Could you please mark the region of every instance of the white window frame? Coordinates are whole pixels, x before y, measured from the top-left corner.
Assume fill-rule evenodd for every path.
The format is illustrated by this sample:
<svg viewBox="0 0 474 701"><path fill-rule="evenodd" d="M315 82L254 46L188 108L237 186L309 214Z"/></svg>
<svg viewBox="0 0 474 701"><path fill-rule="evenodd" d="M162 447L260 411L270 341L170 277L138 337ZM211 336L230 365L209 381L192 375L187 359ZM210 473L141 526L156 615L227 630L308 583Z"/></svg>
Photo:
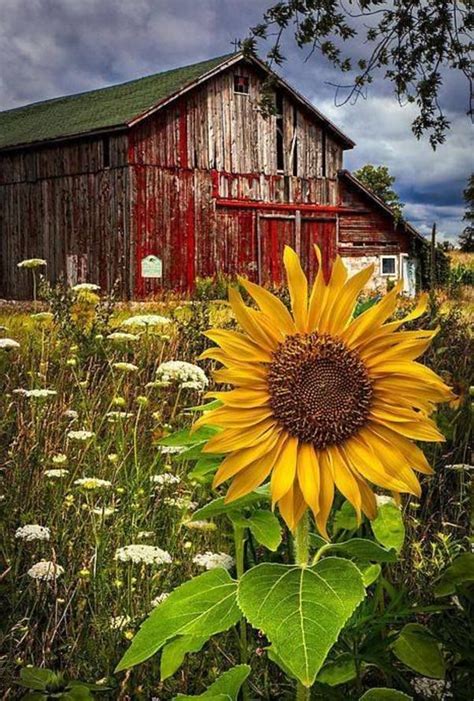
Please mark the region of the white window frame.
<svg viewBox="0 0 474 701"><path fill-rule="evenodd" d="M380 255L380 275L383 277L398 277L398 255ZM394 273L383 273L383 263L384 259L389 259L394 261Z"/></svg>

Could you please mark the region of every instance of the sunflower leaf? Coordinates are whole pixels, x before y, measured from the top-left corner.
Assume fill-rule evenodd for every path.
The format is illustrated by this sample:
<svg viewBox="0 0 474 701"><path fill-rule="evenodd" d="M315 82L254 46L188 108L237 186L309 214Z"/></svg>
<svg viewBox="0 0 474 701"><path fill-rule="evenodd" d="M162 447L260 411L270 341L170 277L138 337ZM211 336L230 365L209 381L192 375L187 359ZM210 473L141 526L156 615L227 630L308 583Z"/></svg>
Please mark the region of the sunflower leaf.
<svg viewBox="0 0 474 701"><path fill-rule="evenodd" d="M364 693L364 695L358 701L412 701L413 697L409 696L404 693L397 690L385 688L373 688Z"/></svg>
<svg viewBox="0 0 474 701"><path fill-rule="evenodd" d="M411 669L425 676L435 678L444 678L446 668L439 642L426 627L420 624L410 623L404 626L392 646L393 652L400 661Z"/></svg>
<svg viewBox="0 0 474 701"><path fill-rule="evenodd" d="M203 426L192 432L188 429L183 429L173 433L159 440L158 445L167 446L189 446L209 440L214 435L219 432L220 429L210 426Z"/></svg>
<svg viewBox="0 0 474 701"><path fill-rule="evenodd" d="M247 518L235 512L230 514L230 518L234 524L243 528L249 528L256 541L267 548L272 551L276 551L281 543L282 537L282 532L280 522L274 513L268 510L259 509L254 511Z"/></svg>
<svg viewBox="0 0 474 701"><path fill-rule="evenodd" d="M329 685L330 686L335 686L346 683L357 677L357 670L354 657L349 653L343 653L333 660L330 661L325 664L320 671L317 677L317 682Z"/></svg>
<svg viewBox="0 0 474 701"><path fill-rule="evenodd" d="M456 592L457 587L474 582L474 553L466 552L458 556L444 571L435 583L434 592L436 597L441 597L450 595Z"/></svg>
<svg viewBox="0 0 474 701"><path fill-rule="evenodd" d="M170 641L163 647L160 663L160 672L161 682L174 674L183 662L186 654L190 652L199 652L207 640L206 638L191 636L180 636Z"/></svg>
<svg viewBox="0 0 474 701"><path fill-rule="evenodd" d="M175 701L179 699L181 701L191 701L194 699L205 699L215 701L236 701L241 687L247 678L250 672L250 666L243 664L235 667L225 672L212 683L205 692L197 696L192 696L179 694L175 697Z"/></svg>
<svg viewBox="0 0 474 701"><path fill-rule="evenodd" d="M270 563L259 565L246 572L239 582L238 595L239 606L251 625L263 631L272 644L276 659L280 659L285 667L307 687L311 686L344 625L364 597L365 592L360 571L351 561L340 558L328 557L311 567L290 566Z"/></svg>
<svg viewBox="0 0 474 701"><path fill-rule="evenodd" d="M360 538L354 538L347 541L336 543L330 545L330 550L342 553L352 558L366 562L397 562L397 551L393 548L387 548L371 540Z"/></svg>
<svg viewBox="0 0 474 701"><path fill-rule="evenodd" d="M116 671L121 671L141 663L151 657L169 641L177 636L183 635L208 639L214 634L226 630L241 618L236 598L237 584L224 568L216 568L186 582L173 591L149 616L143 623L117 666Z"/></svg>
<svg viewBox="0 0 474 701"><path fill-rule="evenodd" d="M401 512L397 505L392 501L379 505L377 516L371 523L371 527L374 535L378 542L387 548L393 548L399 553L403 546L405 538L405 529Z"/></svg>
<svg viewBox="0 0 474 701"><path fill-rule="evenodd" d="M239 512L242 508L254 505L260 502L264 502L270 499L269 485L265 485L248 494L229 503L225 503L225 497L220 497L210 502L200 509L194 512L192 520L199 520L218 516L224 514L228 514L232 512Z"/></svg>

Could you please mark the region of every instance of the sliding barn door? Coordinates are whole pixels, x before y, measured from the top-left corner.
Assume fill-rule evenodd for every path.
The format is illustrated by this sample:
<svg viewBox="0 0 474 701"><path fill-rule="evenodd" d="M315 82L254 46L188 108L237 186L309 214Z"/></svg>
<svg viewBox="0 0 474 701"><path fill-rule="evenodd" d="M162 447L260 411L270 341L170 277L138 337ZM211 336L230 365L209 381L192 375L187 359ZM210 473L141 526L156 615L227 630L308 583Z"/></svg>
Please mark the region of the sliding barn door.
<svg viewBox="0 0 474 701"><path fill-rule="evenodd" d="M281 285L285 280L283 261L283 253L285 245L295 248L295 216L259 215L258 220L258 277L260 284L268 284Z"/></svg>
<svg viewBox="0 0 474 701"><path fill-rule="evenodd" d="M300 244L301 257L303 268L311 282L314 278L318 269L318 265L316 255L314 251L314 244L318 245L321 250L324 274L327 281L329 276L334 258L336 254L336 219L321 219L319 218L301 217Z"/></svg>

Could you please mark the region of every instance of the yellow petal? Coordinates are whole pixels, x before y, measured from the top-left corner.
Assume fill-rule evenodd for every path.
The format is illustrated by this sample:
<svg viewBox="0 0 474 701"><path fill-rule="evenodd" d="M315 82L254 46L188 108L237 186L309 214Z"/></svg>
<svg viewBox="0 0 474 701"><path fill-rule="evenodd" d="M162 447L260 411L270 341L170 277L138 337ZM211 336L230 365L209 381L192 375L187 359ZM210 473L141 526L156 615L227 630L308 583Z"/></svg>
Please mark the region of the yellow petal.
<svg viewBox="0 0 474 701"><path fill-rule="evenodd" d="M290 246L285 246L283 259L287 274L288 286L293 314L297 331L305 333L307 326L308 284L299 259L295 251Z"/></svg>
<svg viewBox="0 0 474 701"><path fill-rule="evenodd" d="M225 498L226 503L233 501L253 491L263 483L272 470L280 450L281 444L277 443L270 451L248 466L238 473L236 477L234 478Z"/></svg>
<svg viewBox="0 0 474 701"><path fill-rule="evenodd" d="M295 481L286 494L279 500L278 504L279 510L289 529L294 533L297 525L306 510L307 506L297 480Z"/></svg>
<svg viewBox="0 0 474 701"><path fill-rule="evenodd" d="M377 504L375 496L373 492L362 477L354 473L354 477L357 482L361 496L361 507L363 512L369 519L373 520L377 515Z"/></svg>
<svg viewBox="0 0 474 701"><path fill-rule="evenodd" d="M408 491L413 494L420 495L420 488L418 480L409 465L404 456L398 449L395 443L389 441L384 438L376 431L376 427L371 423L365 428L361 430L357 438L368 447L375 454L382 465L386 475L397 480L405 485L405 489L396 489L394 486L395 491Z"/></svg>
<svg viewBox="0 0 474 701"><path fill-rule="evenodd" d="M335 484L337 488L341 493L352 505L356 512L358 521L360 524L361 516L361 494L357 483L350 469L346 463L345 456L340 452L336 446L327 447L327 451L332 464L332 468Z"/></svg>
<svg viewBox="0 0 474 701"><path fill-rule="evenodd" d="M270 352L274 351L283 337L280 331L277 327L272 327L265 317L262 313L250 308L245 305L239 292L235 289L231 287L229 290L229 301L237 321L244 330L256 344Z"/></svg>
<svg viewBox="0 0 474 701"><path fill-rule="evenodd" d="M332 267L332 273L328 284L327 297L327 302L323 311L320 317L318 328L321 333L327 332L331 319L339 306L339 298L347 278L347 270L340 256L337 256Z"/></svg>
<svg viewBox="0 0 474 701"><path fill-rule="evenodd" d="M259 439L257 443L246 448L233 452L224 459L219 468L213 480L213 487L215 488L241 471L260 458L269 454L279 441L282 442L281 431L277 430L268 433L264 438Z"/></svg>
<svg viewBox="0 0 474 701"><path fill-rule="evenodd" d="M262 440L270 432L274 431L277 427L275 421L270 419L266 419L255 426L244 430L238 429L226 429L211 438L206 444L203 449L203 453L226 453L253 445L258 440Z"/></svg>
<svg viewBox="0 0 474 701"><path fill-rule="evenodd" d="M250 340L246 335L237 332L223 329L213 329L203 334L216 343L230 356L245 362L253 361L262 362L270 362L272 358L271 353Z"/></svg>
<svg viewBox="0 0 474 701"><path fill-rule="evenodd" d="M274 504L280 500L289 490L295 478L296 472L297 455L298 443L298 439L292 436L288 436L279 454L273 469L271 480L271 485L272 503Z"/></svg>
<svg viewBox="0 0 474 701"><path fill-rule="evenodd" d="M319 329L319 322L328 301L328 288L325 282L322 261L322 256L319 247L315 245L314 248L318 263L318 271L315 279L313 285L309 300L307 329L309 333Z"/></svg>
<svg viewBox="0 0 474 701"><path fill-rule="evenodd" d="M371 426L371 431L376 433L395 446L403 455L407 463L414 469L425 474L431 475L434 471L429 464L422 450L411 441L398 433L384 426L376 424Z"/></svg>
<svg viewBox="0 0 474 701"><path fill-rule="evenodd" d="M247 386L253 389L260 389L267 390L267 384L266 380L267 374L267 370L262 366L256 365L250 368L242 366L222 369L214 371L213 375L216 382L243 386Z"/></svg>
<svg viewBox="0 0 474 701"><path fill-rule="evenodd" d="M315 450L312 444L304 443L299 445L298 453L297 470L298 479L301 490L305 500L311 509L315 517L319 511L320 472Z"/></svg>
<svg viewBox="0 0 474 701"><path fill-rule="evenodd" d="M345 284L334 303L331 314L328 319L327 328L328 333L338 334L343 330L351 319L359 296L365 286L372 276L374 269L374 263L366 268L353 275Z"/></svg>
<svg viewBox="0 0 474 701"><path fill-rule="evenodd" d="M252 408L264 405L268 403L270 396L265 390L254 390L246 388L240 388L225 392L210 392L205 395L206 398L213 398L219 400L226 406Z"/></svg>
<svg viewBox="0 0 474 701"><path fill-rule="evenodd" d="M273 410L269 407L246 408L242 407L238 409L230 407L221 407L214 410L206 412L193 424L193 429L203 425L213 425L217 427L228 428L238 428L243 430L254 425L267 418L273 414Z"/></svg>
<svg viewBox="0 0 474 701"><path fill-rule="evenodd" d="M272 323L280 327L282 331L289 335L294 334L296 330L295 324L286 306L274 295L264 288L241 277L237 277L240 283L254 299L264 314L270 319Z"/></svg>
<svg viewBox="0 0 474 701"><path fill-rule="evenodd" d="M401 288L401 281L379 302L374 305L353 320L345 330L340 335L343 340L351 347L356 347L368 338L373 336L375 330L379 328L387 318L391 316L395 310L397 302L397 296Z"/></svg>
<svg viewBox="0 0 474 701"><path fill-rule="evenodd" d="M426 418L417 422L399 422L397 423L375 418L374 417L373 422L383 425L413 440L432 442L443 442L446 440L443 434L438 431L434 422Z"/></svg>
<svg viewBox="0 0 474 701"><path fill-rule="evenodd" d="M315 518L318 529L323 537L329 540L327 529L327 523L334 499L334 481L330 461L326 450L318 451L316 455L320 469L320 489L319 510Z"/></svg>

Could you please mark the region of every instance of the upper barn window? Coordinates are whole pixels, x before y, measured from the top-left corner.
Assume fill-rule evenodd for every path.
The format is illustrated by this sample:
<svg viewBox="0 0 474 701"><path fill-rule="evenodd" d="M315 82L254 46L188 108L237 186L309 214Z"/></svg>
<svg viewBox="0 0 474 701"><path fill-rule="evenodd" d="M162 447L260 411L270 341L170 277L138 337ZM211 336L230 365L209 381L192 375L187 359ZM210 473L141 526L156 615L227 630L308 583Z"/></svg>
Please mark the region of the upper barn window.
<svg viewBox="0 0 474 701"><path fill-rule="evenodd" d="M234 75L234 93L244 94L248 95L249 91L249 78L246 76Z"/></svg>
<svg viewBox="0 0 474 701"><path fill-rule="evenodd" d="M396 262L397 260L396 256L381 256L380 260L381 262L381 276L389 276L396 275Z"/></svg>

